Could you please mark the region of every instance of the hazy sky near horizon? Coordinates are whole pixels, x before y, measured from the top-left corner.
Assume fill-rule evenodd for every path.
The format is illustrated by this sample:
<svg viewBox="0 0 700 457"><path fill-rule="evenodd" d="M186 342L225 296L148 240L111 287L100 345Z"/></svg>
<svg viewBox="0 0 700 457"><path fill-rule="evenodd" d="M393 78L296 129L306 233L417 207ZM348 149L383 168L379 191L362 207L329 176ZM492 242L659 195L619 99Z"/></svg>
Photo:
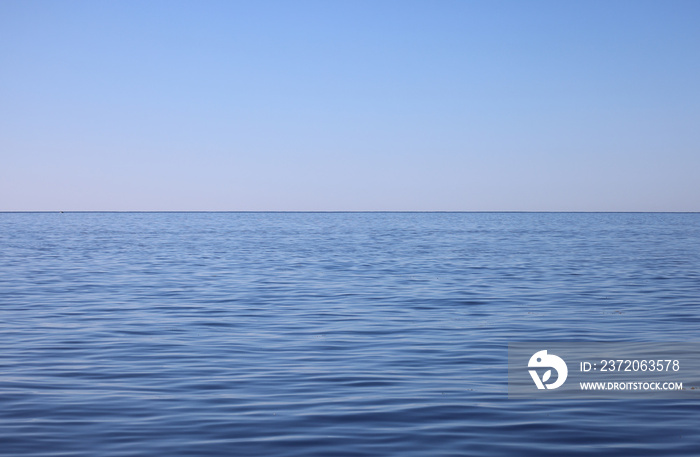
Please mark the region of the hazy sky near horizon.
<svg viewBox="0 0 700 457"><path fill-rule="evenodd" d="M67 210L450 210L611 211L700 211L700 1L295 1L64 1L2 0L0 10L0 211Z"/></svg>

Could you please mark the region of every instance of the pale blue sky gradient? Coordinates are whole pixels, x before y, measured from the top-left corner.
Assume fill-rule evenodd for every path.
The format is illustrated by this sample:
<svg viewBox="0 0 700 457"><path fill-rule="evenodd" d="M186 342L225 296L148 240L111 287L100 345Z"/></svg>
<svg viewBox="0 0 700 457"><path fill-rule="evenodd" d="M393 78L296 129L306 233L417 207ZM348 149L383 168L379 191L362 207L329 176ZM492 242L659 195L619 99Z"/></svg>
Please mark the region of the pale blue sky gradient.
<svg viewBox="0 0 700 457"><path fill-rule="evenodd" d="M0 1L0 210L389 210L700 211L700 1L245 1L4 1Z"/></svg>

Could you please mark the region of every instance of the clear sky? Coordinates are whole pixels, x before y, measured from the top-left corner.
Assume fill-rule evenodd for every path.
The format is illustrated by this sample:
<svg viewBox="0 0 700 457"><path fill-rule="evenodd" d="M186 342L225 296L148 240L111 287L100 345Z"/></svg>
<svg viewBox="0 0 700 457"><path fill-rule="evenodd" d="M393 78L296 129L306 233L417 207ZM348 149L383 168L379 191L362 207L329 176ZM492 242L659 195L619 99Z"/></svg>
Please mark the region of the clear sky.
<svg viewBox="0 0 700 457"><path fill-rule="evenodd" d="M0 0L0 210L397 210L700 211L700 1L407 1L303 1L62 1Z"/></svg>

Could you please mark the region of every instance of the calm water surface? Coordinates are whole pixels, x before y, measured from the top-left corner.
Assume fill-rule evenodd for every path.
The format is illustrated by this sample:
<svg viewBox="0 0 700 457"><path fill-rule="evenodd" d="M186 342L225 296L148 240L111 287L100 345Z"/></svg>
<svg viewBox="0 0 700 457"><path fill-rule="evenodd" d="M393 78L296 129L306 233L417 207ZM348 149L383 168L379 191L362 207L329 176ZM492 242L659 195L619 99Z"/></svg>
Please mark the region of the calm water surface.
<svg viewBox="0 0 700 457"><path fill-rule="evenodd" d="M0 213L0 454L36 456L455 456L700 455L700 405L680 400L517 401L507 399L507 343L512 341L535 340L581 341L700 341L700 214L430 213Z"/></svg>

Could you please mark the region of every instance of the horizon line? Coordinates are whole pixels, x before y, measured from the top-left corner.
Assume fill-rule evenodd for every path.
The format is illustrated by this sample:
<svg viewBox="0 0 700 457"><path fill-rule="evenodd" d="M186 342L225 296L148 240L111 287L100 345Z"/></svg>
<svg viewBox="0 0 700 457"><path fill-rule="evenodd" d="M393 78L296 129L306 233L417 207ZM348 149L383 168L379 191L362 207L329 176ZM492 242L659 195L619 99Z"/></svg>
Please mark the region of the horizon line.
<svg viewBox="0 0 700 457"><path fill-rule="evenodd" d="M569 214L573 213L590 214L651 214L655 213L664 214L695 214L700 213L700 211L648 211L618 210L608 211L592 210L588 211L566 210L62 210L0 210L0 213L6 214L19 213L54 213L60 214L69 213L556 213Z"/></svg>

